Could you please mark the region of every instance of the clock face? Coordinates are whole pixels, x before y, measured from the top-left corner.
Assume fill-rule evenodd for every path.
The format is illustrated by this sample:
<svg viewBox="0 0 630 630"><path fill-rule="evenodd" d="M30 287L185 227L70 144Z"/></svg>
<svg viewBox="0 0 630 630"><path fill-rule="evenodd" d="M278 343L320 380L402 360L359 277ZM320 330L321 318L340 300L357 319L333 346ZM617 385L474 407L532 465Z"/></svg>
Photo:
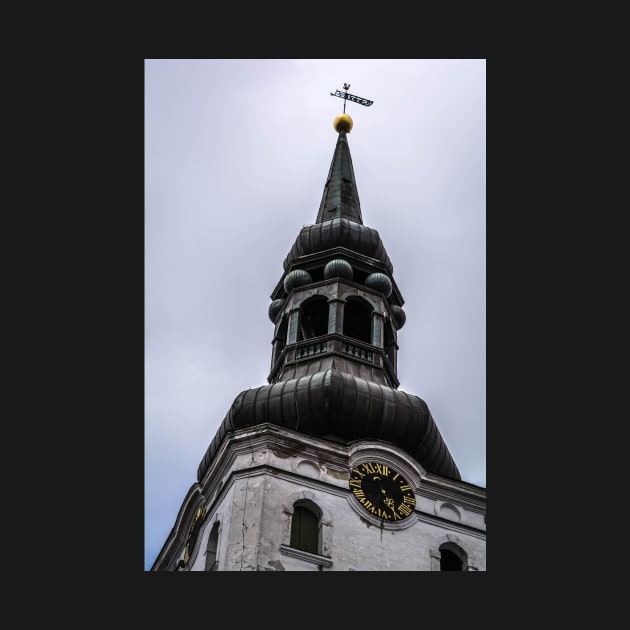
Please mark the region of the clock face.
<svg viewBox="0 0 630 630"><path fill-rule="evenodd" d="M375 516L388 521L396 521L404 519L412 514L416 504L415 495L410 485L400 473L383 463L369 462L360 464L351 471L349 482L349 487L357 501L361 504L363 508Z"/></svg>
<svg viewBox="0 0 630 630"><path fill-rule="evenodd" d="M190 554L194 546L201 526L206 516L206 510L205 506L201 506L197 511L189 532L184 552L184 566L190 561Z"/></svg>

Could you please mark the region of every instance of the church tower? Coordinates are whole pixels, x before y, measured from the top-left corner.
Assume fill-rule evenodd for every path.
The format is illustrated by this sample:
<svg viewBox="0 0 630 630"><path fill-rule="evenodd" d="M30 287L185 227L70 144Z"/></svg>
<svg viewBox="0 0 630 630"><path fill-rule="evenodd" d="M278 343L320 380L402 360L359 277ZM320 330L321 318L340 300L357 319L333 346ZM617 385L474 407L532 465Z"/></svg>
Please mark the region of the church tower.
<svg viewBox="0 0 630 630"><path fill-rule="evenodd" d="M238 393L198 466L197 479L185 497L172 531L150 570L154 571L486 571L486 489L464 481L424 400L400 390L397 372L398 332L405 324L404 300L393 276L393 266L377 230L364 225L348 140L354 123L345 112L334 119L337 141L315 222L302 228L283 262L283 274L271 294L268 314L274 329L268 384Z"/></svg>

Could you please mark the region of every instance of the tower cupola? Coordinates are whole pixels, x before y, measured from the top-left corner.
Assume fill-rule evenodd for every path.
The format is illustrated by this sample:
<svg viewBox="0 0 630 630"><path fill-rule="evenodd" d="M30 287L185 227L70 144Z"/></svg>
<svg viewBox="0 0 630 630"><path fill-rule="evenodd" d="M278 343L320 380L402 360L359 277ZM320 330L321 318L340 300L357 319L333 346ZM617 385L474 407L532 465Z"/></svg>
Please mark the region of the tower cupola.
<svg viewBox="0 0 630 630"><path fill-rule="evenodd" d="M377 230L364 225L347 135L353 127L353 121L345 112L344 102L344 113L336 117L333 125L338 136L315 223L303 227L283 262L283 273L272 293L267 313L273 325L271 366L267 385L243 391L237 396L198 467L198 480L202 480L225 438L231 431L264 423L270 423L345 444L362 439L377 439L399 446L430 472L459 480L460 474L425 402L420 398L398 390L397 362L398 333L405 323L404 301L393 277L393 267Z"/></svg>

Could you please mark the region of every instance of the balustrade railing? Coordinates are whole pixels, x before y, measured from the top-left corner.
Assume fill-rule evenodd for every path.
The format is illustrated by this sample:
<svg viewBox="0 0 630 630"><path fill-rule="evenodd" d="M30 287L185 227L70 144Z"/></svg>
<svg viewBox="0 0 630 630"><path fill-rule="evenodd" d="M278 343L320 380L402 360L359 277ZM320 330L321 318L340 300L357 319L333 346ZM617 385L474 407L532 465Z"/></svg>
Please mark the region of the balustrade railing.
<svg viewBox="0 0 630 630"><path fill-rule="evenodd" d="M295 356L297 360L298 359L324 353L327 351L327 342L316 342L310 344L297 347Z"/></svg>
<svg viewBox="0 0 630 630"><path fill-rule="evenodd" d="M282 376L285 366L317 356L329 353L340 353L352 358L364 361L382 369L388 374L388 379L396 386L398 385L394 369L385 350L380 350L366 344L352 343L336 335L329 334L321 337L316 340L303 340L297 343L285 346L273 365L270 376L270 383L276 383Z"/></svg>
<svg viewBox="0 0 630 630"><path fill-rule="evenodd" d="M343 342L342 347L342 351L347 354L355 358L359 358L367 361L373 363L374 361L374 352L372 351L357 345L351 344L347 342Z"/></svg>

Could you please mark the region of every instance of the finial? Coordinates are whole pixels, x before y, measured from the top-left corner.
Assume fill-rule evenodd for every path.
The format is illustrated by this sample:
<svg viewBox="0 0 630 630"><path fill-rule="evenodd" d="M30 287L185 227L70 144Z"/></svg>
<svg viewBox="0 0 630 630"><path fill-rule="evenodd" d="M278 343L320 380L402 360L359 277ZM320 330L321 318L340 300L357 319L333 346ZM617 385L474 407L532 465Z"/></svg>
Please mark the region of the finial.
<svg viewBox="0 0 630 630"><path fill-rule="evenodd" d="M336 90L334 94L331 91L330 95L344 99L343 113L337 116L334 121L333 126L338 133L342 129L348 133L349 133L352 128L353 124L352 118L345 113L346 101L348 100L367 106L371 106L374 102L348 93L349 88L351 87L349 83L344 83L343 88L346 93Z"/></svg>
<svg viewBox="0 0 630 630"><path fill-rule="evenodd" d="M353 126L353 121L351 117L347 114L343 113L336 116L333 122L334 129L339 133L342 130L349 134Z"/></svg>

